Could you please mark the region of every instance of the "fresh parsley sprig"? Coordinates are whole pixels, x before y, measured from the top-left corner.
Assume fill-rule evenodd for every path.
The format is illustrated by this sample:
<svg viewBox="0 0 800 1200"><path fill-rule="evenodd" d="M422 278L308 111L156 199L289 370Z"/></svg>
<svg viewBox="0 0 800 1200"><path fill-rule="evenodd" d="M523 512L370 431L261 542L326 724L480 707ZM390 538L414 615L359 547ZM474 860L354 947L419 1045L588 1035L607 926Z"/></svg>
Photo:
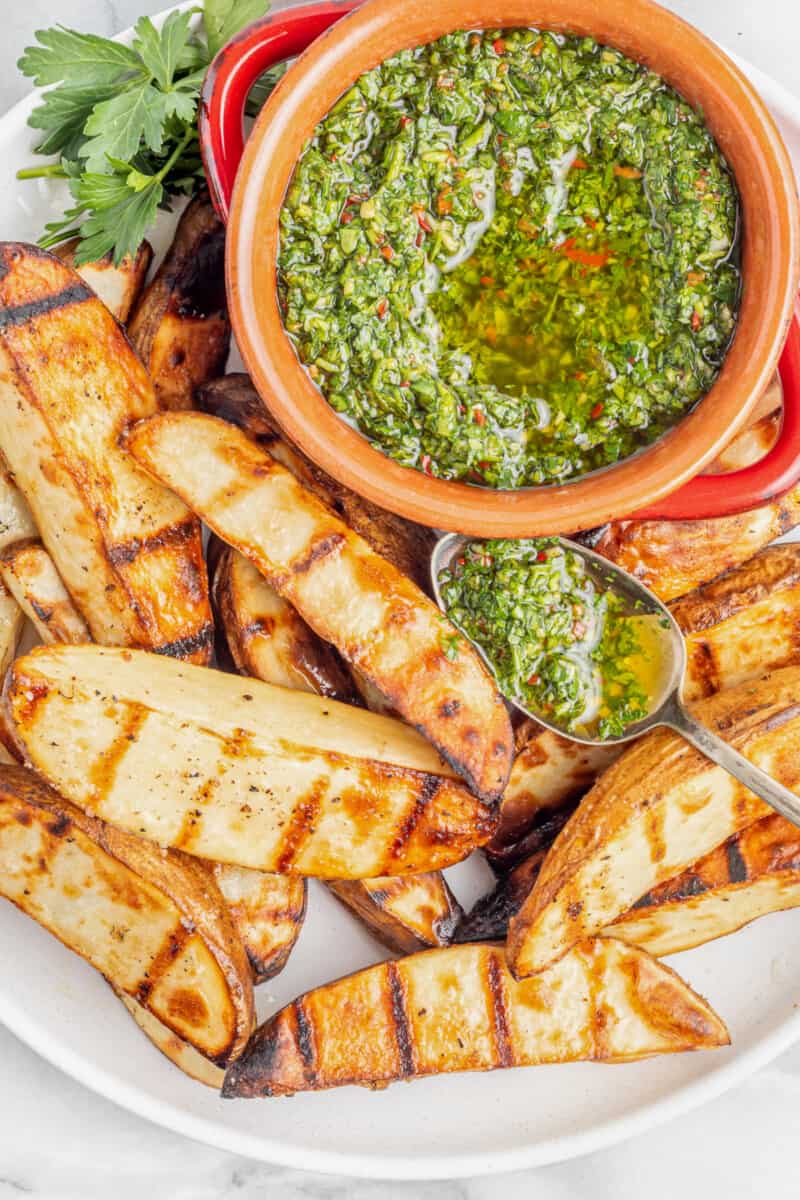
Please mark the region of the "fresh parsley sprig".
<svg viewBox="0 0 800 1200"><path fill-rule="evenodd" d="M131 46L59 26L35 33L38 44L26 49L17 66L47 92L29 117L29 125L43 133L35 153L58 156L58 162L19 170L17 178L61 177L67 180L74 204L61 219L48 223L39 244L49 248L77 235L80 239L75 261L79 264L113 253L115 263L138 249L160 208L169 208L172 197L191 194L201 186L202 170L196 123L199 95L207 67L219 49L244 26L266 13L269 0L205 0L204 8L170 13L159 30L148 17L139 18ZM201 29L195 30L194 14L202 11Z"/></svg>

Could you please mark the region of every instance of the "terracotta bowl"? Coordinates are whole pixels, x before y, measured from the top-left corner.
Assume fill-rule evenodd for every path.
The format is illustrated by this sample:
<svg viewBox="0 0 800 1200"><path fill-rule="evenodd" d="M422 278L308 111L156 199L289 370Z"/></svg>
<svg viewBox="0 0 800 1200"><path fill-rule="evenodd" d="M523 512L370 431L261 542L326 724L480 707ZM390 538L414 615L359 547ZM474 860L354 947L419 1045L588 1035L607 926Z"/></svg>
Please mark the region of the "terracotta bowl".
<svg viewBox="0 0 800 1200"><path fill-rule="evenodd" d="M438 0L371 0L350 12L349 5L325 4L280 12L251 28L223 50L210 71L204 95L202 133L209 184L224 217L234 172L239 165L229 216L227 274L230 310L237 341L262 399L290 438L331 475L377 504L421 523L481 536L521 536L586 528L648 508L650 513L701 516L750 507L796 480L799 468L800 422L795 411L784 422L780 480L751 486L731 475L723 486L694 477L715 458L748 417L770 381L789 330L800 270L798 215L794 176L788 154L764 104L731 60L696 29L647 0ZM591 36L650 66L703 114L735 176L741 198L743 295L737 332L718 379L706 397L658 442L617 464L565 484L505 491L434 479L390 460L336 415L307 374L283 328L275 284L279 212L294 167L314 129L340 95L364 72L401 49L423 44L455 29L533 26ZM242 155L242 112L247 86L268 64L301 52L259 115ZM798 393L798 340L784 382L785 404ZM677 507L662 499L681 488Z"/></svg>

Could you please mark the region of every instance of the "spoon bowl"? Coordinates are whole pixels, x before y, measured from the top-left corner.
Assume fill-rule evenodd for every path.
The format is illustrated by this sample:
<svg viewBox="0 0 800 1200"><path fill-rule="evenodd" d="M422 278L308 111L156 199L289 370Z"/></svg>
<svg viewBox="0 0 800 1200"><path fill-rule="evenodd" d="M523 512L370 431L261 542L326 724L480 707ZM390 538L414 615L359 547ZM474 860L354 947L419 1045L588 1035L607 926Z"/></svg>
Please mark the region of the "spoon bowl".
<svg viewBox="0 0 800 1200"><path fill-rule="evenodd" d="M664 658L658 673L660 684L652 698L653 707L646 717L627 726L621 734L603 738L590 736L553 722L538 711L526 708L516 697L505 695L506 700L526 716L563 737L583 745L602 746L626 743L661 725L675 730L707 757L722 767L792 823L800 827L800 797L752 763L711 730L696 719L683 701L683 689L687 664L686 647L682 632L668 608L646 587L630 573L573 540L561 537L550 539L582 560L599 590L612 591L626 599L636 614L658 618L660 635L656 643ZM431 555L431 581L435 599L442 611L447 612L440 588L440 576L474 539L460 534L446 534L439 539ZM468 638L494 675L493 665L480 643Z"/></svg>

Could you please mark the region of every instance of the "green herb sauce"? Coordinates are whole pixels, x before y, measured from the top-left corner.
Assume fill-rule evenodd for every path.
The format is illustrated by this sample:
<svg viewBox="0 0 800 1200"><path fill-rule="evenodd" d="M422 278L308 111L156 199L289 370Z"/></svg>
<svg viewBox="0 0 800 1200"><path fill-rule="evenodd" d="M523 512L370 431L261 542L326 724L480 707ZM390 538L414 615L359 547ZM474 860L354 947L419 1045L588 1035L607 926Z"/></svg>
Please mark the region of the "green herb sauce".
<svg viewBox="0 0 800 1200"><path fill-rule="evenodd" d="M285 325L302 361L332 406L392 458L433 475L507 488L565 480L623 458L661 435L710 389L734 331L738 298L737 197L731 174L702 119L661 77L595 40L515 28L504 32L460 32L393 57L361 77L321 122L296 168L281 214L279 289Z"/></svg>
<svg viewBox="0 0 800 1200"><path fill-rule="evenodd" d="M651 685L657 677L646 628L617 593L601 588L585 569L583 558L551 539L493 540L469 543L461 557L439 577L441 592L448 615L467 637L482 648L504 694L559 727L601 739L621 735L629 725L647 716L652 707Z"/></svg>

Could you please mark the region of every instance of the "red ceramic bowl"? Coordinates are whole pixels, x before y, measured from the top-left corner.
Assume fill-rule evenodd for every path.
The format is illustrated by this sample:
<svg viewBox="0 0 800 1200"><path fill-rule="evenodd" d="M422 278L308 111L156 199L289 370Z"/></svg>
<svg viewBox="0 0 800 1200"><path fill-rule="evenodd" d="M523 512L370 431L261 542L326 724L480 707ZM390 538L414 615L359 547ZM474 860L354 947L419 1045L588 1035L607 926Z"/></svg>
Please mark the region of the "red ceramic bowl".
<svg viewBox="0 0 800 1200"><path fill-rule="evenodd" d="M290 438L334 477L383 507L426 524L480 536L526 536L588 528L625 515L708 517L749 508L793 486L800 474L800 330L792 318L800 272L800 236L795 181L788 154L763 103L730 59L694 28L647 0L436 0L369 0L361 6L325 3L278 12L246 30L220 53L210 69L204 93L200 130L208 179L219 212L228 220L227 283L233 327L247 366L265 403ZM652 67L703 113L734 173L740 193L743 221L742 258L743 291L738 330L718 379L706 397L658 442L617 464L565 484L505 491L434 479L389 459L337 416L307 374L283 328L275 284L279 211L294 167L314 129L336 100L362 73L399 50L427 42L455 29L534 26L589 35ZM786 344L781 362L785 418L777 445L761 463L726 476L698 476L747 420L769 382ZM248 87L270 64L300 54L269 99L244 147L242 117Z"/></svg>

